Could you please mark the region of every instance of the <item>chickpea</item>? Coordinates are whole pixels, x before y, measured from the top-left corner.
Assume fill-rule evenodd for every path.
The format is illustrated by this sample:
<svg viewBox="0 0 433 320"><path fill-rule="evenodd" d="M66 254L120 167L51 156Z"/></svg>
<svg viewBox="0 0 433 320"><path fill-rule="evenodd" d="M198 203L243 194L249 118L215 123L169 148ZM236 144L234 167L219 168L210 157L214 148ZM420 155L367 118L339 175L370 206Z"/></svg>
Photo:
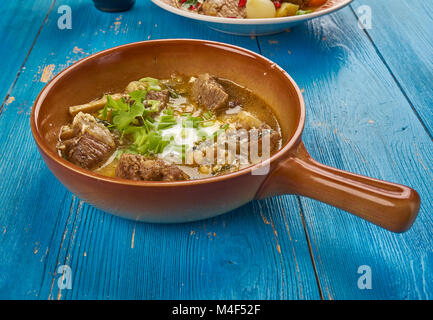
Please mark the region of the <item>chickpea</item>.
<svg viewBox="0 0 433 320"><path fill-rule="evenodd" d="M215 164L212 168L212 172L215 173L219 171L220 169L221 171L222 166L218 164L216 166Z"/></svg>
<svg viewBox="0 0 433 320"><path fill-rule="evenodd" d="M210 172L210 168L207 166L200 166L199 171L200 173L205 174L209 174Z"/></svg>
<svg viewBox="0 0 433 320"><path fill-rule="evenodd" d="M138 90L142 90L146 89L146 85L139 81L131 81L126 88L125 92L128 93L130 93Z"/></svg>

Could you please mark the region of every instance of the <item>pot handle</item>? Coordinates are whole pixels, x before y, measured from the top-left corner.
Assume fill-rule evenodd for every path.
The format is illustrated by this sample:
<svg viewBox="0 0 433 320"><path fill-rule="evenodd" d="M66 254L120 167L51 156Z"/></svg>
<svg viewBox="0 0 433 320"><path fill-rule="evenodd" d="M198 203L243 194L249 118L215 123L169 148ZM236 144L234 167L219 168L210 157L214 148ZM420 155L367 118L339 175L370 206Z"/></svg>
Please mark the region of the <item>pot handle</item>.
<svg viewBox="0 0 433 320"><path fill-rule="evenodd" d="M287 158L278 163L268 176L256 196L257 200L271 196L285 194L296 194L309 197L331 205L352 213L379 226L394 232L404 232L411 227L418 213L420 206L420 197L416 191L406 186L354 174L324 165L312 159L301 142L294 153Z"/></svg>

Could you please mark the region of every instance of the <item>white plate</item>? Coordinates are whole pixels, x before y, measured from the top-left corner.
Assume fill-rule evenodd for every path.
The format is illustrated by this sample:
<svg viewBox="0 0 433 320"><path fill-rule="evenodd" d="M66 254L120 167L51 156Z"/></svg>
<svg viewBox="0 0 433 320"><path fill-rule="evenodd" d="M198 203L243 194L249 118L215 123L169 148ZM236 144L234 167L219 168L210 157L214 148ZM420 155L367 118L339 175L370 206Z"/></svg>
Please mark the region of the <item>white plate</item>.
<svg viewBox="0 0 433 320"><path fill-rule="evenodd" d="M231 34L247 36L266 35L282 32L295 25L315 18L329 14L343 8L352 2L354 0L328 0L327 3L312 13L304 15L276 18L254 19L241 19L225 18L203 15L186 11L172 6L162 0L152 0L153 3L165 10L177 15L202 22L212 29L222 32Z"/></svg>

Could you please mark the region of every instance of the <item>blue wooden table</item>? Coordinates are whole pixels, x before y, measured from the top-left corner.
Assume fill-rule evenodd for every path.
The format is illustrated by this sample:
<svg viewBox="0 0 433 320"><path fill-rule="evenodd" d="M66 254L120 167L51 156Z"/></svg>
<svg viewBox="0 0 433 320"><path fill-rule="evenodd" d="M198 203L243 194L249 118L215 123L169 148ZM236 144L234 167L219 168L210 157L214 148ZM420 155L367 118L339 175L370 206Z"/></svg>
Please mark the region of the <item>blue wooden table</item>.
<svg viewBox="0 0 433 320"><path fill-rule="evenodd" d="M1 97L0 120L0 298L37 299L433 299L433 195L433 2L418 0L357 0L340 12L297 26L285 33L264 37L238 37L221 34L194 22L166 13L147 0L138 0L132 11L109 14L95 10L90 0L4 1L0 23L0 93ZM32 104L39 92L51 77L81 58L104 49L131 42L159 38L196 38L227 42L259 52L278 63L292 75L302 89L307 104L307 118L304 141L313 156L323 163L354 172L409 185L418 191L422 199L421 211L412 229L405 234L393 234L337 209L310 199L296 196L283 196L250 203L237 210L213 219L188 224L160 225L135 222L115 217L91 207L66 190L44 165L31 135L29 120ZM72 11L72 29L58 29L59 9L60 5L69 5ZM361 5L371 6L373 28L362 30L358 25ZM70 268L72 279L70 290L59 285L62 264ZM371 289L359 289L358 279L371 273Z"/></svg>

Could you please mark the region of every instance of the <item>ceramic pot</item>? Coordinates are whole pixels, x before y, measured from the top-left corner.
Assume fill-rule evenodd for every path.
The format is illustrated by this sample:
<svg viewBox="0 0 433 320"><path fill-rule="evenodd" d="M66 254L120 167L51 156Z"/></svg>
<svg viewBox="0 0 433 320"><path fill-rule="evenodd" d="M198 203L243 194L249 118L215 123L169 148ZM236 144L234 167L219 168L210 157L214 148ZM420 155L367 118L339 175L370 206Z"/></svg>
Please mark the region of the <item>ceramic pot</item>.
<svg viewBox="0 0 433 320"><path fill-rule="evenodd" d="M403 232L411 226L419 211L420 199L416 191L408 187L350 173L329 167L314 161L308 154L301 139L305 120L305 107L301 92L292 78L273 62L251 51L231 45L209 41L176 39L148 41L128 44L106 50L90 56L70 66L51 80L37 97L32 110L31 127L35 141L46 164L62 184L81 199L100 209L126 218L151 222L183 222L209 218L237 208L252 200L283 194L297 194L307 196L335 206L392 231ZM100 97L101 93L122 91L130 81L144 77L167 78L175 72L188 75L196 75L207 72L218 77L229 79L249 88L269 104L279 120L283 139L283 148L263 163L224 175L199 180L168 182L140 182L102 176L74 165L58 155L56 145L60 127L72 120L67 110L69 106L83 103ZM255 174L262 166L270 166L267 174Z"/></svg>

